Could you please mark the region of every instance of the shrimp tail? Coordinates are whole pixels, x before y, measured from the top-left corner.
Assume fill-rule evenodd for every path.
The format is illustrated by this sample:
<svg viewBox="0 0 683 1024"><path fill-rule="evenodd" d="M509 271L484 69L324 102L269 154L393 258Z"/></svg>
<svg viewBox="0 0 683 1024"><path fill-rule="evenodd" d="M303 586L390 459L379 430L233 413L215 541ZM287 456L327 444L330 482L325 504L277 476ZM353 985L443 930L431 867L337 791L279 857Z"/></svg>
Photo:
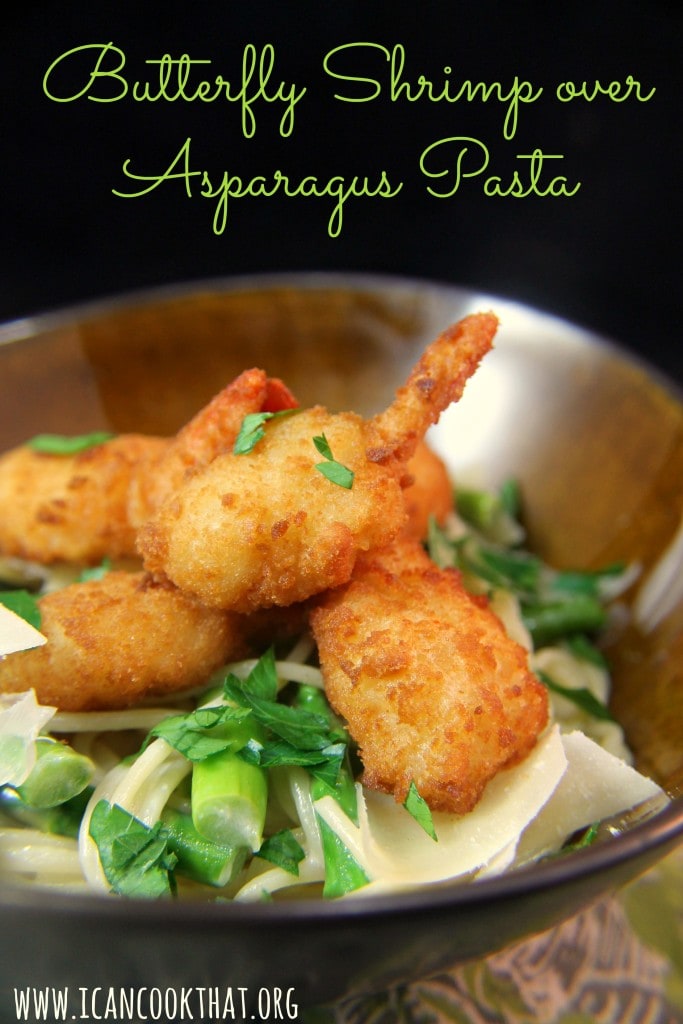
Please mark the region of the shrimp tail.
<svg viewBox="0 0 683 1024"><path fill-rule="evenodd" d="M413 369L405 384L399 388L391 405L368 422L368 460L383 464L393 460L404 462L412 456L418 443L427 430L450 404L459 400L469 379L474 373L483 357L492 347L499 320L491 313L477 313L469 316L444 330L428 347Z"/></svg>
<svg viewBox="0 0 683 1024"><path fill-rule="evenodd" d="M264 370L253 368L243 372L228 384L177 433L151 471L138 475L132 482L129 493L128 514L131 522L137 531L149 518L182 484L191 475L204 469L219 456L231 450L246 415L258 412L274 412L297 407L297 399L279 378L268 378Z"/></svg>
<svg viewBox="0 0 683 1024"><path fill-rule="evenodd" d="M264 370L253 368L243 372L225 387L182 428L170 444L175 458L181 461L189 469L203 468L219 455L231 448L245 416L256 411L267 411L272 412L297 407L296 399L283 382L276 378L268 378Z"/></svg>
<svg viewBox="0 0 683 1024"><path fill-rule="evenodd" d="M299 403L291 391L281 379L277 378L268 378L266 381L266 390L264 399L262 404L261 411L266 412L278 412L287 410L297 408Z"/></svg>

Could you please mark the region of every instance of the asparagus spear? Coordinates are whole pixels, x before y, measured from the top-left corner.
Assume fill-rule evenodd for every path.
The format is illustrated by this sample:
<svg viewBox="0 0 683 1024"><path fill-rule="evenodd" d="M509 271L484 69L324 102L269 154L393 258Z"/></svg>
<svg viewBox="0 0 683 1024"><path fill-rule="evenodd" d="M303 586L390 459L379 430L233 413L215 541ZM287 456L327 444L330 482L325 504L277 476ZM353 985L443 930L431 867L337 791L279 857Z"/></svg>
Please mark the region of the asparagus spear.
<svg viewBox="0 0 683 1024"><path fill-rule="evenodd" d="M532 636L535 647L541 647L572 633L591 633L601 628L606 622L607 614L605 609L597 598L589 595L578 594L566 600L553 602L522 602L521 609L524 621Z"/></svg>
<svg viewBox="0 0 683 1024"><path fill-rule="evenodd" d="M229 748L194 764L192 776L192 820L197 831L211 842L230 847L245 847L254 852L261 848L267 801L267 776L264 769L244 761L236 752L259 733L259 726L249 717L240 721L230 722L221 727L233 741Z"/></svg>
<svg viewBox="0 0 683 1024"><path fill-rule="evenodd" d="M228 884L243 867L248 852L246 846L239 847L222 845L212 842L199 833L193 823L191 815L166 807L161 819L168 830L168 848L178 859L177 872L202 883L217 887L222 887Z"/></svg>
<svg viewBox="0 0 683 1024"><path fill-rule="evenodd" d="M460 515L465 521L488 538L505 542L509 540L520 540L523 532L517 518L519 510L519 493L513 481L507 481L498 492L459 488L457 492L457 508Z"/></svg>
<svg viewBox="0 0 683 1024"><path fill-rule="evenodd" d="M19 795L28 806L38 809L52 808L62 804L83 791L90 782L95 770L93 762L87 757L78 753L68 745L46 737L39 737L36 742L36 762L28 777L18 788Z"/></svg>
<svg viewBox="0 0 683 1024"><path fill-rule="evenodd" d="M44 809L36 809L25 802L17 791L9 787L0 789L0 812L19 824L47 833L75 838L78 836L81 820L92 791L91 787L87 787L80 793L58 806Z"/></svg>

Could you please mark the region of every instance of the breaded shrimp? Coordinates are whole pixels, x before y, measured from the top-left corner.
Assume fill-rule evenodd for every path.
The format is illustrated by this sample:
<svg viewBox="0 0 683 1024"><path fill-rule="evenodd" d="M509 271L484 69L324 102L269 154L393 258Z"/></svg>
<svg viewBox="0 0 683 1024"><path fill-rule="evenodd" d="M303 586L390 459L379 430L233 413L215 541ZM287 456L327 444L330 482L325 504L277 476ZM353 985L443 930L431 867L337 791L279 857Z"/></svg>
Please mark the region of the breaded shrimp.
<svg viewBox="0 0 683 1024"><path fill-rule="evenodd" d="M0 658L0 692L7 693L35 689L39 702L66 710L93 710L129 707L149 698L202 685L212 671L229 659L242 657L251 652L242 617L203 607L197 600L142 573L110 572L100 579L71 585L40 598L41 630L48 639L44 646Z"/></svg>
<svg viewBox="0 0 683 1024"><path fill-rule="evenodd" d="M174 439L133 434L121 435L72 456L44 454L24 444L0 457L0 553L46 564L62 561L80 564L96 564L105 557L118 558L137 555L135 542L137 527L183 482L184 476L232 446L244 416L250 412L288 408L297 403L281 381L269 379L262 370L248 370L220 392Z"/></svg>
<svg viewBox="0 0 683 1024"><path fill-rule="evenodd" d="M0 553L47 564L62 561L84 564L96 564L106 556L117 558L135 554L135 531L128 517L128 494L133 475L145 472L167 448L169 442L160 438L129 434L117 437L73 455L44 454L24 445L0 456Z"/></svg>
<svg viewBox="0 0 683 1024"><path fill-rule="evenodd" d="M460 396L467 380L491 346L498 322L492 314L477 314L446 330L429 346L389 409L368 421L353 413L332 414L320 406L268 423L263 437L247 455L226 452L185 482L184 486L152 516L139 532L139 549L148 571L166 577L212 606L246 612L265 607L288 605L349 581L358 553L388 543L406 526L407 514L403 488L411 481L406 465L426 431L448 404ZM330 466L313 443L315 438L325 437L333 460L354 473L352 488L337 485L319 472L319 465Z"/></svg>
<svg viewBox="0 0 683 1024"><path fill-rule="evenodd" d="M128 506L128 519L136 530L182 485L186 477L202 469L218 456L232 448L245 416L257 412L274 412L296 407L297 401L284 383L276 378L268 378L263 370L255 368L243 372L223 389L184 426L159 454L153 465L134 475L129 491Z"/></svg>
<svg viewBox="0 0 683 1024"><path fill-rule="evenodd" d="M387 548L360 557L350 583L324 596L311 614L312 631L317 643L327 695L333 707L347 722L364 766L363 783L369 787L392 794L403 803L412 782L432 809L464 814L474 807L488 781L502 769L525 758L548 720L548 692L527 667L527 651L508 637L501 623L482 599L467 594L456 571L438 569L415 540L404 537Z"/></svg>
<svg viewBox="0 0 683 1024"><path fill-rule="evenodd" d="M424 441L417 446L414 454L407 464L406 469L412 480L404 489L404 498L408 519L405 530L416 539L423 539L427 537L429 521L432 516L441 525L454 509L454 488L445 465L438 455L430 449Z"/></svg>

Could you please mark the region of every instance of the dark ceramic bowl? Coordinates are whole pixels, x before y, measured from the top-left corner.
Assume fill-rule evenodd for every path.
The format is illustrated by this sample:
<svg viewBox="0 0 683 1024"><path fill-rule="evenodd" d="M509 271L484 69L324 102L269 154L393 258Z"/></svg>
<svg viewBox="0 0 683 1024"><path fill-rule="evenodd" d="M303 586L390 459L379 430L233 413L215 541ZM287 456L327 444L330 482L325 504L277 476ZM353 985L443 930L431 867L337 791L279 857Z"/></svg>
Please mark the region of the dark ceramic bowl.
<svg viewBox="0 0 683 1024"><path fill-rule="evenodd" d="M319 400L333 408L373 412L383 407L425 344L447 324L474 310L494 308L502 324L495 352L486 359L460 406L446 414L433 439L456 471L473 462L483 464L494 481L514 474L522 483L533 546L553 564L588 567L621 558L639 560L645 577L676 538L683 512L683 408L675 388L611 345L558 320L508 302L451 287L382 278L322 275L229 280L172 288L8 325L0 331L0 447L6 448L42 430L74 434L96 428L171 433L241 368L257 364L288 381L303 404ZM601 843L568 857L477 883L335 903L312 902L256 905L151 903L0 890L0 1017L14 1020L14 986L69 986L75 1000L80 987L228 987L293 989L297 1004L320 1003L418 978L547 928L644 871L683 838L683 605L679 567L665 596L662 615L646 635L631 627L611 652L615 674L613 710L623 724L639 765L677 797L666 810Z"/></svg>

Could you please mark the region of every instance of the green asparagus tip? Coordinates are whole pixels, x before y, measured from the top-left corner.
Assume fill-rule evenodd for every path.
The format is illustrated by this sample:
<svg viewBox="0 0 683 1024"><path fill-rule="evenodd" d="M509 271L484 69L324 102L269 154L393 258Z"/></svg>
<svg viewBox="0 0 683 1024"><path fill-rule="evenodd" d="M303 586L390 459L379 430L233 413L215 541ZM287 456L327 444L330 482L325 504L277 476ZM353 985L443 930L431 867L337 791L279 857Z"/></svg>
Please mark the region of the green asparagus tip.
<svg viewBox="0 0 683 1024"><path fill-rule="evenodd" d="M45 809L57 807L81 793L89 784L94 774L94 764L89 758L78 753L66 744L47 738L39 738L36 742L36 762L28 777L18 789L19 794L27 805L36 809Z"/></svg>
<svg viewBox="0 0 683 1024"><path fill-rule="evenodd" d="M244 865L249 852L246 844L239 847L220 845L205 838L196 828L189 814L167 808L162 815L162 820L168 831L168 848L177 858L177 872L198 882L216 887L223 887L230 883Z"/></svg>
<svg viewBox="0 0 683 1024"><path fill-rule="evenodd" d="M207 839L220 845L234 847L247 847L254 852L259 849L262 843L267 801L267 777L264 769L247 763L237 755L228 750L215 754L194 765L192 781L192 820L197 831Z"/></svg>

